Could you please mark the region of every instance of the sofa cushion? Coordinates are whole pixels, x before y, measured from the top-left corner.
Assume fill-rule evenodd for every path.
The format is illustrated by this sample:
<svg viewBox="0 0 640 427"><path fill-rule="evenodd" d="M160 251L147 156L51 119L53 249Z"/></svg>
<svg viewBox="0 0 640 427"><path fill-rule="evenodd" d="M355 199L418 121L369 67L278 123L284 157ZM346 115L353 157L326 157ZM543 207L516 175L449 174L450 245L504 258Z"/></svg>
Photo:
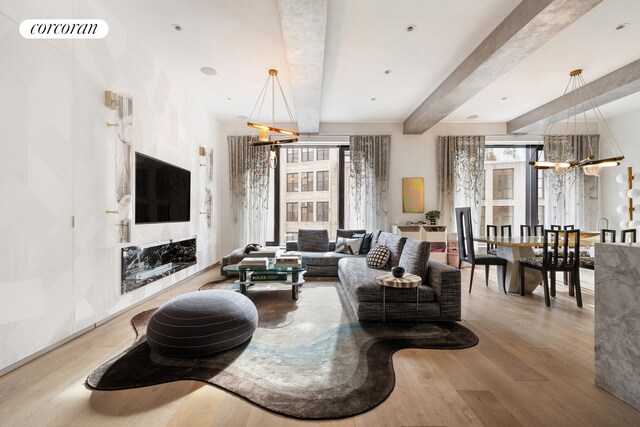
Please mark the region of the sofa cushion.
<svg viewBox="0 0 640 427"><path fill-rule="evenodd" d="M378 234L377 242L376 240L376 245L386 245L387 241L393 234L388 232L382 231Z"/></svg>
<svg viewBox="0 0 640 427"><path fill-rule="evenodd" d="M381 285L376 284L376 277L386 272L367 267L366 260L360 257L345 257L339 261L338 267L340 274L344 280L341 280L342 285L354 301L365 302L375 302L382 305L383 299L383 290ZM412 288L392 288L388 287L384 290L387 305L394 302L409 302L415 304L416 296L416 289ZM418 292L419 304L436 301L436 294L434 289L424 284L418 287Z"/></svg>
<svg viewBox="0 0 640 427"><path fill-rule="evenodd" d="M362 243L360 247L360 254L368 254L372 246L371 245L372 240L373 236L373 233L356 233L351 237L356 238L360 238L362 239Z"/></svg>
<svg viewBox="0 0 640 427"><path fill-rule="evenodd" d="M335 252L347 254L355 255L359 254L362 242L362 238L353 238L337 237Z"/></svg>
<svg viewBox="0 0 640 427"><path fill-rule="evenodd" d="M324 252L329 251L329 244L328 231L325 229L320 230L316 229L298 229L298 251Z"/></svg>
<svg viewBox="0 0 640 427"><path fill-rule="evenodd" d="M386 267L389 261L391 254L390 249L387 247L382 245L378 245L367 254L366 260L366 264L369 268L376 269L381 269Z"/></svg>
<svg viewBox="0 0 640 427"><path fill-rule="evenodd" d="M407 239L406 237L402 237L389 233L387 233L385 245L390 249L391 255L389 263L391 267L399 265L400 257L403 251L403 248Z"/></svg>
<svg viewBox="0 0 640 427"><path fill-rule="evenodd" d="M378 245L378 241L381 230L376 230L372 233L372 237L371 244L370 248L373 248Z"/></svg>
<svg viewBox="0 0 640 427"><path fill-rule="evenodd" d="M412 239L407 239L402 250L398 265L404 268L406 272L420 276L425 284L427 281L428 262L430 254L430 242L424 241L419 241Z"/></svg>
<svg viewBox="0 0 640 427"><path fill-rule="evenodd" d="M340 237L347 238L351 238L356 234L362 234L366 233L366 230L356 230L342 229L338 229L336 235L336 243Z"/></svg>

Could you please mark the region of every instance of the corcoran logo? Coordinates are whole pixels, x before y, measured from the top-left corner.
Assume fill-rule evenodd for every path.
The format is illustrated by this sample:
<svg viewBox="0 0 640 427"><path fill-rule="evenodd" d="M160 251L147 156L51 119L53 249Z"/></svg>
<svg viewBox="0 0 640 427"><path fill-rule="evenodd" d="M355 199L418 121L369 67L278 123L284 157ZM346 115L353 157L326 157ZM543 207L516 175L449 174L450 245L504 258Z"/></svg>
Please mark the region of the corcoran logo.
<svg viewBox="0 0 640 427"><path fill-rule="evenodd" d="M28 39L100 39L105 37L109 31L109 26L104 20L96 19L28 19L21 22L19 29L22 36Z"/></svg>

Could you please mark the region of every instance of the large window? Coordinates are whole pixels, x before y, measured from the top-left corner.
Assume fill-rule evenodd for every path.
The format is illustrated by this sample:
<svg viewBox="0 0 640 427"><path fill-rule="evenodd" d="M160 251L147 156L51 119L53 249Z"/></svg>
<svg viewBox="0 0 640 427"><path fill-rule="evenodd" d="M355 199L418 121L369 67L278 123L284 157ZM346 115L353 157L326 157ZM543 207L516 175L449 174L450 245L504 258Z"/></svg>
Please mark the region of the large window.
<svg viewBox="0 0 640 427"><path fill-rule="evenodd" d="M292 148L288 148L286 149L287 157L287 163L293 163L298 162L298 149Z"/></svg>
<svg viewBox="0 0 640 427"><path fill-rule="evenodd" d="M329 220L329 202L317 202L317 206L316 221L319 222L328 222Z"/></svg>
<svg viewBox="0 0 640 427"><path fill-rule="evenodd" d="M304 162L309 162L314 160L314 151L316 151L312 148L301 148L301 161Z"/></svg>
<svg viewBox="0 0 640 427"><path fill-rule="evenodd" d="M305 192L309 192L314 191L313 180L314 172L302 172L301 175L301 191Z"/></svg>
<svg viewBox="0 0 640 427"><path fill-rule="evenodd" d="M328 191L329 189L329 171L318 171L316 174L317 187L316 190L319 191Z"/></svg>
<svg viewBox="0 0 640 427"><path fill-rule="evenodd" d="M509 168L507 169L494 169L493 174L493 199L514 199L513 192L514 168Z"/></svg>
<svg viewBox="0 0 640 427"><path fill-rule="evenodd" d="M293 222L297 222L298 220L298 203L294 202L291 202L286 204L286 215L287 221Z"/></svg>
<svg viewBox="0 0 640 427"><path fill-rule="evenodd" d="M327 147L323 148L318 148L317 151L317 159L318 161L323 160L329 160L329 148L325 148Z"/></svg>
<svg viewBox="0 0 640 427"><path fill-rule="evenodd" d="M298 173L287 173L287 192L297 192L298 190Z"/></svg>
<svg viewBox="0 0 640 427"><path fill-rule="evenodd" d="M514 206L493 206L493 224L498 226L505 225L512 225L512 234L513 232L513 220ZM519 225L517 227L519 230Z"/></svg>
<svg viewBox="0 0 640 427"><path fill-rule="evenodd" d="M313 220L313 207L314 203L312 202L305 202L301 203L301 222L312 222Z"/></svg>

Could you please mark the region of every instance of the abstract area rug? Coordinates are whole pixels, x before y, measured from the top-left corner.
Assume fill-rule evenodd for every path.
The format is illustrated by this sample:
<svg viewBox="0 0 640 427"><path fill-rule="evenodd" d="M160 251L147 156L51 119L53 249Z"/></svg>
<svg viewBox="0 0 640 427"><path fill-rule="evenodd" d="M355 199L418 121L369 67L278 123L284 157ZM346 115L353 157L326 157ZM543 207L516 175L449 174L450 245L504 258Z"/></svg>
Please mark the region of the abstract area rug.
<svg viewBox="0 0 640 427"><path fill-rule="evenodd" d="M299 300L292 301L290 287L278 285L257 285L250 288L247 294L259 310L259 325L250 341L241 346L209 357L188 359L163 356L151 351L145 336L147 324L155 309L140 313L131 320L138 336L131 347L90 374L86 383L91 389L114 390L147 386L179 380L198 380L220 387L270 411L298 419L331 419L353 416L367 411L384 401L394 388L395 383L392 356L395 351L407 348L434 349L460 349L474 346L479 340L472 332L456 323L382 323L357 321L338 282L308 282L301 288ZM234 285L228 282L209 285L202 288L233 289Z"/></svg>

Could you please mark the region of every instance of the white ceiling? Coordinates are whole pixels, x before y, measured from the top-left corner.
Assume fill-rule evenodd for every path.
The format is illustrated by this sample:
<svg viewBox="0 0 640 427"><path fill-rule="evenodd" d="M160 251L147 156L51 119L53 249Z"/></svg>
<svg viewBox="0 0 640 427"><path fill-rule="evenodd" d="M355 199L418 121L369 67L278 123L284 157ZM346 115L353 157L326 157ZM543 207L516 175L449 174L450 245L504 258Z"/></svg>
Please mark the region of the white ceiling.
<svg viewBox="0 0 640 427"><path fill-rule="evenodd" d="M320 114L321 121L351 122L358 121L403 121L518 4L520 0L395 0L329 0L327 23L322 100ZM237 115L249 115L270 68L277 68L288 100L293 104L277 0L192 0L185 2L170 0L111 0L103 5L138 38L173 78L202 100L219 121L239 120ZM447 117L445 121L470 121L465 118L473 113L481 116L474 121L506 122L561 95L572 69L583 68L585 81L590 82L640 57L640 0L605 0ZM633 95L601 107L606 117L640 109L640 96ZM199 71L202 66L214 67L218 72L216 76L205 76ZM631 25L617 32L614 27L624 22ZM414 23L418 28L409 34L404 28ZM180 33L172 29L171 24L179 24L184 28Z"/></svg>

